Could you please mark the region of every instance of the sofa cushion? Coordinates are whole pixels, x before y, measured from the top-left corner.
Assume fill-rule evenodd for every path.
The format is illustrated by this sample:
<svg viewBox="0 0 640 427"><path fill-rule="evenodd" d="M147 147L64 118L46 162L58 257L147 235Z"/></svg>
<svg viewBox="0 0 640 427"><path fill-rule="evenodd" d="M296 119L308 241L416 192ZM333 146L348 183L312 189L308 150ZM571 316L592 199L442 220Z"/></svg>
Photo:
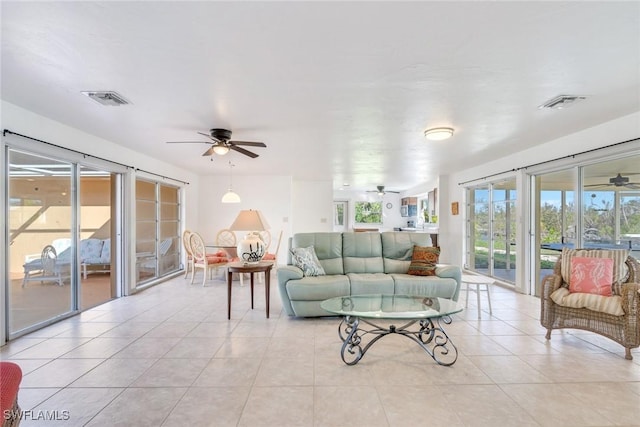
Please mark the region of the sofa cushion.
<svg viewBox="0 0 640 427"><path fill-rule="evenodd" d="M564 287L560 287L549 296L557 304L561 306L573 308L586 308L595 311L609 314L615 316L621 316L625 314L622 307L622 297L617 295L610 296L606 296L584 293L570 293L568 289Z"/></svg>
<svg viewBox="0 0 640 427"><path fill-rule="evenodd" d="M291 250L292 254L293 264L303 271L304 276L321 276L326 274L323 268L320 264L314 249L313 245L310 246L305 248L294 248Z"/></svg>
<svg viewBox="0 0 640 427"><path fill-rule="evenodd" d="M628 256L628 250L620 249L612 249L608 250L600 249L573 249L563 248L561 258L561 275L565 286L569 287L571 276L571 258L576 257L603 258L608 258L613 259L613 294L619 294L621 285L625 282L628 275L628 268L625 262Z"/></svg>
<svg viewBox="0 0 640 427"><path fill-rule="evenodd" d="M458 283L455 278L443 278L436 276L415 276L407 274L399 274L395 273L391 275L395 282L394 291L395 295L414 295L445 298L450 299L454 299L458 289Z"/></svg>
<svg viewBox="0 0 640 427"><path fill-rule="evenodd" d="M570 293L580 292L607 296L611 296L611 291L613 275L613 259L607 258L598 258L578 257L574 256L571 260L571 271L569 289Z"/></svg>
<svg viewBox="0 0 640 427"><path fill-rule="evenodd" d="M103 240L99 239L91 238L89 239L83 239L80 243L80 256L81 262L85 262L85 260L95 260L100 259L102 251L103 244Z"/></svg>
<svg viewBox="0 0 640 427"><path fill-rule="evenodd" d="M382 273L349 273L347 275L349 279L351 288L351 295L378 294L394 294L394 286L395 288L393 277L390 275Z"/></svg>
<svg viewBox="0 0 640 427"><path fill-rule="evenodd" d="M330 275L337 274L344 274L342 254L342 233L299 233L294 235L290 242L290 249L298 247L308 247L313 245L317 256L326 274ZM292 260L290 257L291 252L289 252L288 264L293 264Z"/></svg>
<svg viewBox="0 0 640 427"><path fill-rule="evenodd" d="M440 247L424 247L415 245L413 249L412 261L411 262L407 274L421 276L435 276L436 265L439 261Z"/></svg>
<svg viewBox="0 0 640 427"><path fill-rule="evenodd" d="M379 233L361 233L349 232L343 234L343 254L344 270L345 274L352 273L383 273L384 269L382 255L382 247L381 238Z"/></svg>
<svg viewBox="0 0 640 427"><path fill-rule="evenodd" d="M305 277L298 279L289 280L286 285L286 291L291 301L305 300L306 301L321 301L332 297L350 295L350 286L348 277L344 275L324 275L326 276Z"/></svg>
<svg viewBox="0 0 640 427"><path fill-rule="evenodd" d="M423 246L431 246L431 239L429 234L425 233L397 232L382 232L381 236L384 273L401 273L405 274L408 270L412 257L414 245Z"/></svg>

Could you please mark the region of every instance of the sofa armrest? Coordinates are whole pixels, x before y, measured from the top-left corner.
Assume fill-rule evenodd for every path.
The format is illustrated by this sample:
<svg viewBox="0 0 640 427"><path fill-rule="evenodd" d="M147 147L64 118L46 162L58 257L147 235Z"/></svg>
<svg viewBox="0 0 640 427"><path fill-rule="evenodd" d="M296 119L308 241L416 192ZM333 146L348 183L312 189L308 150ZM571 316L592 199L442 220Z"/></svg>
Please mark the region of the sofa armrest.
<svg viewBox="0 0 640 427"><path fill-rule="evenodd" d="M557 274L550 274L543 278L541 287L542 289L542 301L554 303L553 302L550 297L551 294L561 287L562 283L562 277Z"/></svg>
<svg viewBox="0 0 640 427"><path fill-rule="evenodd" d="M286 286L288 281L293 280L301 279L304 277L303 272L301 269L292 265L282 265L277 270L278 286L283 308L288 316L294 316L295 314L292 307L291 301L290 301Z"/></svg>
<svg viewBox="0 0 640 427"><path fill-rule="evenodd" d="M458 301L461 284L461 267L453 265L437 264L435 272L436 276L443 278L450 278L456 280L457 286L454 294L451 299L455 301Z"/></svg>
<svg viewBox="0 0 640 427"><path fill-rule="evenodd" d="M622 305L623 311L627 314L640 312L640 284L636 283L626 283L622 285L621 295L622 297Z"/></svg>
<svg viewBox="0 0 640 427"><path fill-rule="evenodd" d="M284 265L279 267L277 271L278 281L281 282L286 282L290 280L297 279L301 279L304 277L303 272L300 268L292 265Z"/></svg>

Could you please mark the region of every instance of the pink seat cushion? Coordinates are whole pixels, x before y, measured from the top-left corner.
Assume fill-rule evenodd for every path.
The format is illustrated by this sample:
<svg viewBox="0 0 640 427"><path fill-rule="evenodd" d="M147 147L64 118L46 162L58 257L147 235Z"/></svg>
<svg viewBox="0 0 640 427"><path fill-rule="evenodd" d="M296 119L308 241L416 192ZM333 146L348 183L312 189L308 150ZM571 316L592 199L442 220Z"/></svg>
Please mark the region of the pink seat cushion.
<svg viewBox="0 0 640 427"><path fill-rule="evenodd" d="M13 406L16 399L19 387L22 377L22 373L21 369L17 364L10 362L0 362L0 414L4 414L6 410L10 410Z"/></svg>
<svg viewBox="0 0 640 427"><path fill-rule="evenodd" d="M274 260L276 259L275 254L268 253L263 256L262 260Z"/></svg>
<svg viewBox="0 0 640 427"><path fill-rule="evenodd" d="M225 263L227 262L227 258L214 255L207 255L207 263L210 264Z"/></svg>

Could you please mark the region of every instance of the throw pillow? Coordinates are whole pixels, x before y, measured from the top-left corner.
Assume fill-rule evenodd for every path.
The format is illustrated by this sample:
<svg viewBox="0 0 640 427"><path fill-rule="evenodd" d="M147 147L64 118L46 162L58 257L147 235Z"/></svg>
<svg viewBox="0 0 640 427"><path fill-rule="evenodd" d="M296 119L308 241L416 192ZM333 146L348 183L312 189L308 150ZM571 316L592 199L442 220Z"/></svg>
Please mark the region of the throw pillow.
<svg viewBox="0 0 640 427"><path fill-rule="evenodd" d="M435 276L436 265L439 261L440 247L430 247L414 246L412 258L407 274L421 276Z"/></svg>
<svg viewBox="0 0 640 427"><path fill-rule="evenodd" d="M306 248L295 248L291 250L293 264L302 270L304 276L320 276L326 274L318 259L313 245Z"/></svg>
<svg viewBox="0 0 640 427"><path fill-rule="evenodd" d="M584 293L595 294L605 296L611 296L614 259L607 258L571 257L571 271L569 289L570 293Z"/></svg>
<svg viewBox="0 0 640 427"><path fill-rule="evenodd" d="M612 249L608 250L602 249L573 249L563 248L561 259L561 273L564 284L570 285L571 281L571 258L576 257L601 258L609 258L613 260L613 277L612 282L614 290L614 294L619 294L618 290L625 281L628 276L628 271L625 262L629 254L629 250L619 249Z"/></svg>

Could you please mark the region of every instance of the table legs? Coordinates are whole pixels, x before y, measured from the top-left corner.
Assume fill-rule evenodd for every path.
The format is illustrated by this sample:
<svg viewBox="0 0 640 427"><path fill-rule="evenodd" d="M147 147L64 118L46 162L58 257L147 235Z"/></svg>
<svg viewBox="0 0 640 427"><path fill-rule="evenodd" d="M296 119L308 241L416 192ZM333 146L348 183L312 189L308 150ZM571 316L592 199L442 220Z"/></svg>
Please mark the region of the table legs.
<svg viewBox="0 0 640 427"><path fill-rule="evenodd" d="M266 312L266 317L269 318L270 296L270 267L265 273L265 290ZM228 269L227 276L227 291L228 319L230 319L231 306L232 284L232 277L233 273ZM254 307L254 272L250 272L250 280L251 302L251 309L255 308Z"/></svg>
<svg viewBox="0 0 640 427"><path fill-rule="evenodd" d="M441 323L450 324L452 319L448 316L444 316L435 319L436 324L432 319L420 319L412 320L401 326L389 325L389 327L382 327L369 321L354 316L345 316L338 327L339 336L343 343L341 350L341 356L344 363L348 365L354 365L358 363L367 351L376 341L389 334L399 334L408 338L415 342L439 364L445 366L450 366L456 362L458 354L457 349L442 327ZM365 346L362 340L368 334L376 335ZM421 328L416 331L407 329L418 321ZM373 327L367 330L361 327L360 322Z"/></svg>
<svg viewBox="0 0 640 427"><path fill-rule="evenodd" d="M228 297L228 319L230 319L231 305L232 282L232 276L233 272L229 271L227 273L227 287L228 293L227 291Z"/></svg>

